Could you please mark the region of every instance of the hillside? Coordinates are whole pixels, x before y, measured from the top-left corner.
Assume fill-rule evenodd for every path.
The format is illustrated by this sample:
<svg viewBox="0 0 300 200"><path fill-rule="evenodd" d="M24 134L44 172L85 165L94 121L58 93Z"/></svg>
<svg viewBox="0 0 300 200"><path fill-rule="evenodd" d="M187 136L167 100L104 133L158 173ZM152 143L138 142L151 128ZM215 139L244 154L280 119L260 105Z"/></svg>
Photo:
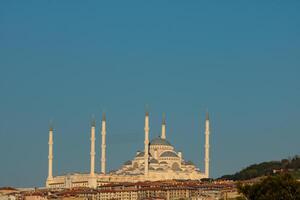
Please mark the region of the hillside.
<svg viewBox="0 0 300 200"><path fill-rule="evenodd" d="M219 178L220 179L235 180L246 180L258 177L272 174L277 172L286 171L290 171L293 176L297 178L300 178L300 157L297 155L292 158L287 159L283 159L280 161L275 161L263 162L258 164L254 164L249 166L242 170L234 174L230 175L225 175Z"/></svg>

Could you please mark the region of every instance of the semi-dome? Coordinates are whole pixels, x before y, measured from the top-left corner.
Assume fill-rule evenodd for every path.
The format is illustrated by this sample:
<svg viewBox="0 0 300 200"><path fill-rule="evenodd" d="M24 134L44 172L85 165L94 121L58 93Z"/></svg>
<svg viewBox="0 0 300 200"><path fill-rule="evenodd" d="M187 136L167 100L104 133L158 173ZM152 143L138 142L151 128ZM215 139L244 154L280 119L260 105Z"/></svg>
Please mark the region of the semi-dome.
<svg viewBox="0 0 300 200"><path fill-rule="evenodd" d="M142 157L146 154L144 152L140 152L135 156L138 157Z"/></svg>
<svg viewBox="0 0 300 200"><path fill-rule="evenodd" d="M129 160L125 162L124 161L124 165L131 165L132 163L133 162Z"/></svg>
<svg viewBox="0 0 300 200"><path fill-rule="evenodd" d="M173 146L165 139L163 139L159 137L155 138L150 142L150 145L160 145Z"/></svg>
<svg viewBox="0 0 300 200"><path fill-rule="evenodd" d="M160 156L161 157L178 157L176 153L171 151L167 151L163 152Z"/></svg>
<svg viewBox="0 0 300 200"><path fill-rule="evenodd" d="M157 160L153 158L153 159L150 160L150 163L153 164L158 164L159 163L158 160Z"/></svg>
<svg viewBox="0 0 300 200"><path fill-rule="evenodd" d="M145 153L144 152L141 152L137 153L136 157L144 157ZM151 159L152 156L150 152L149 151L149 156Z"/></svg>
<svg viewBox="0 0 300 200"><path fill-rule="evenodd" d="M191 161L187 161L183 164L188 165L193 165L195 164Z"/></svg>

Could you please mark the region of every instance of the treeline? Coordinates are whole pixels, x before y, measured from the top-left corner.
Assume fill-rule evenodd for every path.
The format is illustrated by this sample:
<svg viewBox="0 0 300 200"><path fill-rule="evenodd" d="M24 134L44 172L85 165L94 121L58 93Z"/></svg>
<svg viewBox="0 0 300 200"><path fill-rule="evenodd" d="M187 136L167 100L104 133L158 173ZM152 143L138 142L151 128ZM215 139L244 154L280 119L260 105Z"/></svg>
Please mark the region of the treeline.
<svg viewBox="0 0 300 200"><path fill-rule="evenodd" d="M225 175L219 178L220 179L233 180L246 180L262 176L270 175L274 173L274 171L278 172L283 171L296 171L300 170L300 156L297 155L292 158L287 159L283 159L280 161L273 161L250 165L250 166L232 175Z"/></svg>
<svg viewBox="0 0 300 200"><path fill-rule="evenodd" d="M294 178L288 173L281 173L283 174L278 174L271 176L269 176L253 184L246 184L238 183L237 186L239 193L243 194L243 197L240 197L240 199L257 200L269 200L273 199L280 200L282 199L287 200L299 200L300 198L300 182L298 181Z"/></svg>

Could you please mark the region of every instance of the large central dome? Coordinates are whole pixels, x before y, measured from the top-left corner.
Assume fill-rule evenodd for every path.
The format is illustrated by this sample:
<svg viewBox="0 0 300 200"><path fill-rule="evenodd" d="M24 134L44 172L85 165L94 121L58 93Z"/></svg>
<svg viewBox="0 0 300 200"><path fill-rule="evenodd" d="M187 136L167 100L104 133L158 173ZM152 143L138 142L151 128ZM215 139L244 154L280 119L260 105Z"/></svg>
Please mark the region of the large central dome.
<svg viewBox="0 0 300 200"><path fill-rule="evenodd" d="M152 141L151 139L150 145L158 145L173 146L165 139L163 139L159 137L156 138L155 137Z"/></svg>

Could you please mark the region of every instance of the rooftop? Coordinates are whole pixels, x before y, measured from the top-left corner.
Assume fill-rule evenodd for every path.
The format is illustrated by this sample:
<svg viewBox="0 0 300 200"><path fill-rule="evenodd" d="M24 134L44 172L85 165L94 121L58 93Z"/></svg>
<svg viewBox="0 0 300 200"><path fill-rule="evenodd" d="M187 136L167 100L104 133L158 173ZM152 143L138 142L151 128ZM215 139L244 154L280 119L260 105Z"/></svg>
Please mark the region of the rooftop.
<svg viewBox="0 0 300 200"><path fill-rule="evenodd" d="M160 156L161 157L178 157L176 153L171 151L167 151L163 152Z"/></svg>
<svg viewBox="0 0 300 200"><path fill-rule="evenodd" d="M158 145L173 146L165 139L163 139L159 137L155 138L150 142L150 145Z"/></svg>

